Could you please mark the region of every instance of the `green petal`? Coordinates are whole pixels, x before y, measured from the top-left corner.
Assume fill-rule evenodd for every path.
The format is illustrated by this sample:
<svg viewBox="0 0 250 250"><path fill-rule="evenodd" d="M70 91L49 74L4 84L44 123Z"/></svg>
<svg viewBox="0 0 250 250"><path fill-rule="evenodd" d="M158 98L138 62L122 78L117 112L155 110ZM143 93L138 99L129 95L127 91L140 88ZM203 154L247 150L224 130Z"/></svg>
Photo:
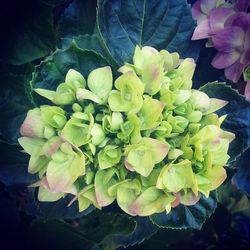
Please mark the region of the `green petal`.
<svg viewBox="0 0 250 250"><path fill-rule="evenodd" d="M98 145L104 140L106 136L103 130L101 125L96 123L95 123L92 128L90 133L92 137L92 142L94 145Z"/></svg>
<svg viewBox="0 0 250 250"><path fill-rule="evenodd" d="M30 155L39 155L41 152L43 146L45 142L45 140L44 139L34 138L22 137L18 139L19 144L22 146L26 153L28 153Z"/></svg>
<svg viewBox="0 0 250 250"><path fill-rule="evenodd" d="M67 161L63 162L58 162L52 159L48 165L47 172L46 176L47 176L48 183L51 191L56 192L64 192L76 181L78 177L84 175L85 171L85 159L83 154L75 153L75 156L73 156L69 157Z"/></svg>
<svg viewBox="0 0 250 250"><path fill-rule="evenodd" d="M193 88L191 96L188 101L188 102L192 104L200 111L204 113L205 112L210 108L210 98L203 92L198 90L194 90Z"/></svg>
<svg viewBox="0 0 250 250"><path fill-rule="evenodd" d="M77 89L77 91L76 96L79 101L84 100L90 100L96 103L100 104L102 102L101 97L100 99L97 95L90 91L85 89Z"/></svg>
<svg viewBox="0 0 250 250"><path fill-rule="evenodd" d="M109 168L111 169L103 170L98 170L95 176L95 189L97 201L98 205L102 207L108 206L110 204L115 200L115 195L110 195L108 192L109 187L110 187L115 184L115 181L113 177L116 173L117 175L117 170L114 168Z"/></svg>
<svg viewBox="0 0 250 250"><path fill-rule="evenodd" d="M228 104L228 101L223 100L214 98L210 98L210 105L209 109L203 114L206 115L212 113L222 108Z"/></svg>
<svg viewBox="0 0 250 250"><path fill-rule="evenodd" d="M161 102L155 99L149 97L145 99L144 99L142 107L140 111L139 115L142 121L142 125L141 129L144 130L150 129L155 127L160 123L157 123L162 112L164 108L164 103Z"/></svg>
<svg viewBox="0 0 250 250"><path fill-rule="evenodd" d="M81 73L80 73L77 71L73 69L70 69L67 73L65 78L65 82L68 84L72 85L75 89L80 88L84 88L86 86L86 82L84 78Z"/></svg>
<svg viewBox="0 0 250 250"><path fill-rule="evenodd" d="M87 80L89 89L97 96L103 101L101 102L106 102L110 92L112 89L113 80L111 68L108 66L106 67L104 67L93 70L89 75Z"/></svg>

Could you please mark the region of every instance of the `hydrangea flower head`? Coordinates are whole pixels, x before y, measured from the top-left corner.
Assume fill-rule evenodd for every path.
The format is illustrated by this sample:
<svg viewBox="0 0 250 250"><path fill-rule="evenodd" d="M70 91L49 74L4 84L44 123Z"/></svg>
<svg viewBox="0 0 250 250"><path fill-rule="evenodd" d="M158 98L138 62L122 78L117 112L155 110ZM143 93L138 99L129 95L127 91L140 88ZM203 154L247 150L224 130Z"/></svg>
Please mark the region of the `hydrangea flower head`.
<svg viewBox="0 0 250 250"><path fill-rule="evenodd" d="M113 79L111 67L96 68L88 75L87 80L78 72L72 69L68 71L64 82L60 84L55 91L40 89L34 90L40 95L50 100L53 105L44 105L29 111L20 131L22 136L18 141L30 157L28 172L39 175L40 181L31 185L38 188L38 200L53 202L68 194L75 195L71 203L77 200L80 212L92 205L99 209L109 205L115 201L123 211L133 216L146 216L164 211L169 212L179 204L194 205L203 193L207 198L210 192L222 184L226 177L225 166L229 157L227 153L230 141L234 138L233 134L220 128L225 116L220 117L213 112L227 105L226 101L213 98L201 91L192 89L192 77L196 66L192 59L180 60L178 53L170 53L165 50L159 51L147 46L140 49L137 45L132 64L127 63L118 70L122 73L117 79Z"/></svg>
<svg viewBox="0 0 250 250"><path fill-rule="evenodd" d="M212 61L212 65L216 68L225 69L225 76L229 79L234 82L238 81L243 71L250 63L250 14L241 12L235 14L228 18L225 24L225 28L219 32L216 33L212 38L214 46L218 51L218 53Z"/></svg>

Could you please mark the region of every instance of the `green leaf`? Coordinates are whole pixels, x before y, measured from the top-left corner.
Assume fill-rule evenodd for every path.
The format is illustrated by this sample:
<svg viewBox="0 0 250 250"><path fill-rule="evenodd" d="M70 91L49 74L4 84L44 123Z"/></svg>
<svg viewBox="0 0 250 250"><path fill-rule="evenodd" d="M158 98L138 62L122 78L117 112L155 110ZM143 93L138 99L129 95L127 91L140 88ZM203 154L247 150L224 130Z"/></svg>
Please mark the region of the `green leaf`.
<svg viewBox="0 0 250 250"><path fill-rule="evenodd" d="M62 48L64 48L66 39L71 42L74 37L75 37L86 34L86 33L91 35L94 31L96 19L96 0L75 0L67 7L61 16L60 21L59 19L58 34L59 40L61 37L61 44ZM59 43L60 45L60 40Z"/></svg>
<svg viewBox="0 0 250 250"><path fill-rule="evenodd" d="M62 221L56 220L45 220L37 219L32 222L30 227L29 234L30 244L32 249L42 250L45 249L52 250L59 249L63 250L74 249L98 250L100 248L96 244L86 239L74 226Z"/></svg>
<svg viewBox="0 0 250 250"><path fill-rule="evenodd" d="M119 65L122 65L124 61L131 62L134 53L135 45L143 46L146 45L154 47L157 49L166 49L171 52L177 52L181 54L187 49L195 24L192 18L190 7L185 0L181 0L173 1L169 0L163 1L151 1L147 0L133 1L105 0L98 0L97 19L97 25L99 34L103 44Z"/></svg>
<svg viewBox="0 0 250 250"><path fill-rule="evenodd" d="M136 218L135 216L136 225L135 230L130 234L125 236L119 235L115 235L109 238L110 241L115 243L114 244L115 248L122 247L127 248L127 247L142 243L144 240L148 239L158 231L158 227L151 222L149 218L150 217L141 217L137 216Z"/></svg>
<svg viewBox="0 0 250 250"><path fill-rule="evenodd" d="M20 67L3 67L3 72L0 76L1 87L0 100L1 98L0 109L1 117L0 138L5 141L9 143L17 143L18 136L20 138L19 130L28 110L33 107L29 97L29 85L28 81L32 71L33 67L29 65L25 65Z"/></svg>
<svg viewBox="0 0 250 250"><path fill-rule="evenodd" d="M191 228L196 229L200 229L205 221L207 219L211 216L217 206L216 193L212 192L209 198L205 198L203 194L200 199L196 204L192 206L188 206L180 205L172 209L169 214L164 213L156 214L150 216L151 221L155 224L160 227L176 229L187 229Z"/></svg>
<svg viewBox="0 0 250 250"><path fill-rule="evenodd" d="M38 1L26 1L19 5L16 3L11 5L5 9L6 13L5 15L1 13L1 23L5 23L4 42L1 46L1 50L3 51L3 55L2 60L10 64L17 65L21 65L43 57L48 55L51 51L55 49L56 41L53 14L53 8Z"/></svg>
<svg viewBox="0 0 250 250"><path fill-rule="evenodd" d="M83 217L80 221L80 230L87 239L97 243L100 243L107 246L108 244L111 248L114 245L113 236L123 236L125 237L133 232L136 226L136 222L129 216L125 214L119 214L108 212L110 213L103 213L105 212L95 210L95 211L88 215Z"/></svg>
<svg viewBox="0 0 250 250"><path fill-rule="evenodd" d="M10 186L26 186L33 183L38 180L38 176L29 174L27 170L28 170L28 155L21 152L21 148L17 146L8 144L3 142L0 142L0 152L1 156L0 163L0 181L5 184L3 185Z"/></svg>
<svg viewBox="0 0 250 250"><path fill-rule="evenodd" d="M66 75L69 69L74 69L79 72L86 78L91 71L96 68L108 65L108 62L100 55L92 51L80 49L73 41L71 45L68 49L63 50L59 49L54 52L51 56L42 61L40 65L36 66L31 83L33 88L42 88L51 90L55 90L58 85L63 82Z"/></svg>
<svg viewBox="0 0 250 250"><path fill-rule="evenodd" d="M235 133L236 137L230 144L229 150L230 160L228 161L232 162L246 150L250 145L250 122L249 124L250 116L250 102L246 101L245 97L241 95L237 91L233 89L229 86L224 83L212 82L214 83L209 83L201 87L200 90L208 94L208 96L212 98L216 98L228 101L229 103L224 107L216 113L221 116L226 114L227 116L225 120L222 124L222 128L226 130Z"/></svg>

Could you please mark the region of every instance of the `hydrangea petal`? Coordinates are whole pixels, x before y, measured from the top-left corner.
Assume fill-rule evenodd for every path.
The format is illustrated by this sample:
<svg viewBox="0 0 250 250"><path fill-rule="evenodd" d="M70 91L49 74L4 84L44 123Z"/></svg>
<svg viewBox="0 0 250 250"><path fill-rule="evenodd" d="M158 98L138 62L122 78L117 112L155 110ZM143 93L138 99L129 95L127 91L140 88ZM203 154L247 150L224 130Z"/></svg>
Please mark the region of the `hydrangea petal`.
<svg viewBox="0 0 250 250"><path fill-rule="evenodd" d="M224 25L225 23L228 18L229 17L235 13L235 11L234 10L230 8L225 8L221 7L219 8L213 9L210 14L209 19L210 29L209 34L212 35L212 34L216 34L216 32L221 30L224 29Z"/></svg>
<svg viewBox="0 0 250 250"><path fill-rule="evenodd" d="M202 21L201 21L195 29L191 39L194 40L204 39L209 37L211 35L209 34L210 28L209 21L210 20L206 19Z"/></svg>
<svg viewBox="0 0 250 250"><path fill-rule="evenodd" d="M244 31L240 27L230 26L231 27L226 27L222 30L218 32L214 35L212 36L212 40L215 48L220 52L223 52L228 53L234 51L237 47L242 48L243 48L244 35Z"/></svg>
<svg viewBox="0 0 250 250"><path fill-rule="evenodd" d="M229 67L228 67L224 70L226 78L236 83L239 79L241 75L242 74L244 69L244 65L240 64L239 60L238 62L237 60L236 62Z"/></svg>
<svg viewBox="0 0 250 250"><path fill-rule="evenodd" d="M106 101L111 90L112 90L113 80L111 68L108 66L100 68L99 68L92 71L91 72L88 77L87 81L89 89L102 100L104 101L102 102L106 102Z"/></svg>
<svg viewBox="0 0 250 250"><path fill-rule="evenodd" d="M222 52L218 52L214 58L211 64L213 65L213 67L220 69L226 68L234 64L240 57L240 53L235 50L235 51L230 52L226 53Z"/></svg>

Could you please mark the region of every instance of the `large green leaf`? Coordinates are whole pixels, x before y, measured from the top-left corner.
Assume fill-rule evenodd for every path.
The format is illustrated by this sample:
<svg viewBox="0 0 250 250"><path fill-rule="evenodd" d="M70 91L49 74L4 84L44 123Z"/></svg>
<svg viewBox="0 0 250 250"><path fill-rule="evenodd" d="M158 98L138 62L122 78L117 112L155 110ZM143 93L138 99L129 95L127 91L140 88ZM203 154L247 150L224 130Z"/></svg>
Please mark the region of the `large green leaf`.
<svg viewBox="0 0 250 250"><path fill-rule="evenodd" d="M98 34L88 35L90 34L87 34L83 35L75 36L74 38L70 37L61 38L61 45L62 49L66 49L71 46L72 40L76 43L79 48L88 50L93 51L100 54L103 57L109 62L110 66L112 66L115 68L117 67L116 63L114 61L103 47L97 35Z"/></svg>
<svg viewBox="0 0 250 250"><path fill-rule="evenodd" d="M78 250L96 250L100 249L96 244L86 239L77 228L65 222L57 220L45 220L37 219L32 222L29 232L29 237L30 241L29 241L31 249L43 250L45 249L50 250L54 250L58 249L63 250L67 250L71 249Z"/></svg>
<svg viewBox="0 0 250 250"><path fill-rule="evenodd" d="M1 87L0 98L0 108L1 118L0 135L0 139L1 139L9 143L17 143L17 139L20 135L19 133L19 129L23 121L27 111L33 106L30 100L29 95L29 77L31 77L31 72L33 67L29 65L26 65L18 67L9 67L4 66L2 69L2 73L0 76L0 83Z"/></svg>
<svg viewBox="0 0 250 250"><path fill-rule="evenodd" d="M224 129L235 133L236 137L230 145L229 152L230 158L230 162L234 161L237 157L241 155L250 145L250 102L246 101L245 97L241 95L237 91L233 89L228 85L224 83L212 82L214 83L208 83L199 89L205 92L209 95L209 97L222 99L223 100L227 100L229 103L224 107L217 112L220 116L221 115L227 114L227 119L223 122L222 126Z"/></svg>
<svg viewBox="0 0 250 250"><path fill-rule="evenodd" d="M7 1L1 10L0 21L1 25L5 25L0 29L3 35L1 43L2 56L2 60L14 65L21 65L43 57L49 54L55 48L56 40L53 16L53 9L49 6L42 3L38 0L31 1Z"/></svg>
<svg viewBox="0 0 250 250"><path fill-rule="evenodd" d="M71 68L81 72L86 79L91 70L96 68L108 65L108 62L99 54L93 51L80 49L74 41L70 47L64 50L57 49L50 57L46 58L46 60L42 61L40 65L36 66L31 83L33 88L41 88L53 90L62 82L63 82L67 72ZM36 97L38 96L33 93Z"/></svg>
<svg viewBox="0 0 250 250"><path fill-rule="evenodd" d="M152 46L158 49L166 49L173 53L175 51L181 54L187 50L192 33L195 26L194 20L192 18L190 6L187 4L185 0L175 0L177 1L167 0L163 1L159 0L127 0L99 0L98 4L97 23L99 34L103 43L107 50L113 57L119 65L123 65L124 61L131 62L134 51L135 45L143 46L144 45Z"/></svg>
<svg viewBox="0 0 250 250"><path fill-rule="evenodd" d="M217 205L216 196L216 192L211 193L209 198L206 198L202 195L200 199L196 204L192 206L188 206L180 205L175 208L173 208L169 214L164 213L156 214L150 216L151 221L160 227L178 229L187 229L191 228L196 229L201 229L202 226L206 219L208 219L212 214L214 212Z"/></svg>

